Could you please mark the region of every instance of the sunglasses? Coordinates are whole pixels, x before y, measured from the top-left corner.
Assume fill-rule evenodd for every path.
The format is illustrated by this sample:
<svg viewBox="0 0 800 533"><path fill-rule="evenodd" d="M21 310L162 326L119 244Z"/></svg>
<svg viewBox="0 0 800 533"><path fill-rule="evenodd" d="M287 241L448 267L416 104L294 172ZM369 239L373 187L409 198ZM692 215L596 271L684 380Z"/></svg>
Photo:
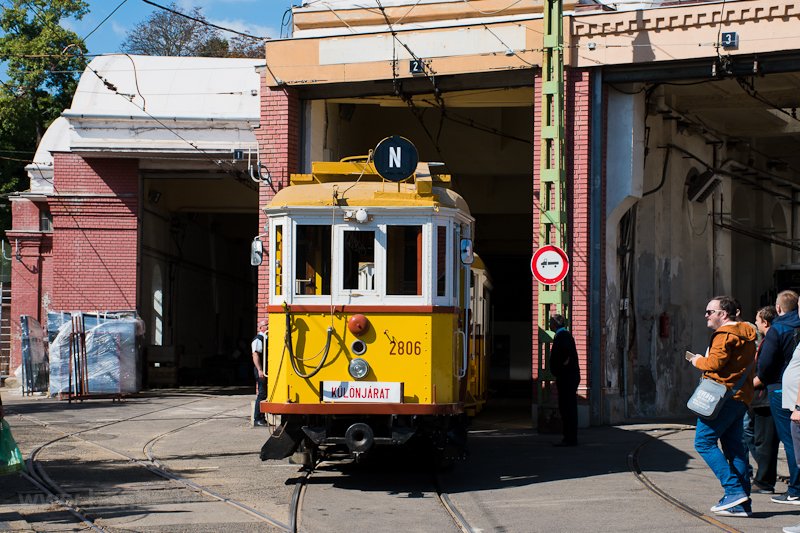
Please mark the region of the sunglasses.
<svg viewBox="0 0 800 533"><path fill-rule="evenodd" d="M715 309L717 310L710 309L706 309L705 312L705 316L708 317L715 313L722 311L721 309Z"/></svg>

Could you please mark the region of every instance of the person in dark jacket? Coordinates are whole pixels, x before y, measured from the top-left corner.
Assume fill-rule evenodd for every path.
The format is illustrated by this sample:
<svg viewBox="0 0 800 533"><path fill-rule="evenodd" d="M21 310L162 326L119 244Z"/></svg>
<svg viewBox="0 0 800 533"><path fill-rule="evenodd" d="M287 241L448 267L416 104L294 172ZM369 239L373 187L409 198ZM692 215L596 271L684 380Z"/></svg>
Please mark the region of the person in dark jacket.
<svg viewBox="0 0 800 533"><path fill-rule="evenodd" d="M796 343L795 338L795 329L800 327L800 317L798 317L798 295L794 291L786 290L778 294L775 305L778 315L765 335L760 348L754 384L755 388L766 387L769 399L770 408L778 436L783 445L786 454L789 470L788 490L771 498L774 503L794 505L800 506L800 469L797 465L791 437L791 410L782 408L782 380L783 374L792 357Z"/></svg>
<svg viewBox="0 0 800 533"><path fill-rule="evenodd" d="M556 314L550 317L550 329L555 332L550 354L549 369L556 379L559 410L562 420L563 440L555 446L577 446L577 427L578 423L577 404L577 389L580 382L580 372L577 349L573 336L566 328L566 320L562 315Z"/></svg>
<svg viewBox="0 0 800 533"><path fill-rule="evenodd" d="M753 474L753 491L759 493L773 493L777 477L777 458L779 446L779 440L771 412L768 393L765 387L754 389L754 396L749 408L749 415L745 414L745 444L756 463L757 468ZM767 306L758 310L756 315L755 324L762 337L757 347L756 358L757 363L764 336L770 328L772 323L777 316L777 312L774 306ZM750 441L746 438L750 429Z"/></svg>

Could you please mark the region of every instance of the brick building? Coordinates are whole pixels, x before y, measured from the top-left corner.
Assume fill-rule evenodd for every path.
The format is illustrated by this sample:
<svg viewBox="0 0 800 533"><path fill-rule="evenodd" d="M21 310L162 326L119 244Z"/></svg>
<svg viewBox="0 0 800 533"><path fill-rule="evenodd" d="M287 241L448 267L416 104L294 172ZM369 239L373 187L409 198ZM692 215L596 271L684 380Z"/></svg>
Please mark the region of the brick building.
<svg viewBox="0 0 800 533"><path fill-rule="evenodd" d="M294 8L293 38L267 42L265 66L239 89L239 101L252 103L248 89L261 96L248 113L227 112L228 129L211 118L217 104L204 103L202 116L173 120L198 138L175 135L169 104L159 121L150 116L156 98L132 78L111 79L111 68L83 75L96 86L91 91L109 90L102 77L118 88L105 96L135 106L110 118L93 106L65 111L63 135L43 150L54 152L52 187L37 184L14 200L14 229L9 235L21 259L14 263L15 316L50 309L136 308L147 321L150 353L174 357L190 376L207 367L252 325L267 299L268 271L227 260L265 225L259 210L295 171L308 171L311 162L365 154L387 135L400 134L414 141L423 160L443 162L476 219L475 247L493 274L495 343L491 377L496 387L530 389L540 372L536 318L538 289L530 274L530 255L538 245L542 3L537 0L422 0L384 0L381 9L365 9L355 0L330 0L323 5ZM794 32L800 7L786 0L740 0L723 3L675 1L609 6L565 1L566 129L572 327L582 359L582 423L681 414L696 377L681 356L685 349L703 351L708 336L700 309L712 295L729 292L741 300L746 319L790 281L799 248L797 125L800 43ZM251 154L249 165L230 156L237 147ZM255 193L249 174L271 177Z"/></svg>
<svg viewBox="0 0 800 533"><path fill-rule="evenodd" d="M44 323L48 312L137 311L146 324L146 349L149 363L158 362L161 370L151 372L150 382L175 383L179 377L190 382L205 379L210 371L224 382L236 380L236 368L227 360L239 341L251 339L255 314L255 278L247 260L247 244L256 228L258 192L247 165L258 161L254 132L259 122L259 60L109 56L93 59L80 81L72 105L48 130L28 170L31 180L31 190L12 197L13 229L7 233L15 258L12 262L12 337L12 369L20 364L19 315L26 314Z"/></svg>

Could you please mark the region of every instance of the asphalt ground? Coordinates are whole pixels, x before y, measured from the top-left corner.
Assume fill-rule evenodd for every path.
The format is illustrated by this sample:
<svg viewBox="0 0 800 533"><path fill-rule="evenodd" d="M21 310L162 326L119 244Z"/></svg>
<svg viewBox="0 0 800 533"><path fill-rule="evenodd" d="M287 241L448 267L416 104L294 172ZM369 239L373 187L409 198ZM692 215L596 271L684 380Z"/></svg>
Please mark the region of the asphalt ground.
<svg viewBox="0 0 800 533"><path fill-rule="evenodd" d="M93 400L72 404L38 396L21 398L18 389L0 389L9 424L26 458L41 445L70 433L85 431L43 447L37 458L50 476L104 528L111 531L275 531L279 530L210 497L158 477L120 454L146 462L148 452L173 473L226 498L288 523L289 501L301 475L300 468L285 461L260 462L258 452L270 430L249 427L251 396L240 391L161 391L120 402ZM777 531L800 522L800 507L771 503L768 495L754 494L752 518L716 517L708 510L723 494L715 477L693 449L692 420L628 424L579 430L580 445L571 449L551 446L560 436L539 433L530 427L529 405L497 402L476 420L470 432L470 456L436 481L476 532L583 531ZM437 503L433 478L422 459L407 452L385 450L361 465L323 462L310 478L304 495L300 531L313 532L347 528L375 532L416 531L459 532L458 528ZM59 506L48 501L30 482L17 474L0 478L0 530L77 531L87 528ZM779 459L779 475L788 473L782 450Z"/></svg>

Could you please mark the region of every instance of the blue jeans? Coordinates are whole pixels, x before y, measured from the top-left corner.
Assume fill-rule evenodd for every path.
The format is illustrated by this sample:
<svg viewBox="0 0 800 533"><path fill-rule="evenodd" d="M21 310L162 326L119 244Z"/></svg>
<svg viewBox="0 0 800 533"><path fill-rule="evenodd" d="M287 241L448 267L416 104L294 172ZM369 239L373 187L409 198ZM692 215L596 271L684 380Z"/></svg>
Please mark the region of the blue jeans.
<svg viewBox="0 0 800 533"><path fill-rule="evenodd" d="M749 456L756 457L756 453L754 439L754 417L746 410L743 419L743 445L745 449L745 456L747 467L747 472L748 478L753 478L753 468L749 460Z"/></svg>
<svg viewBox="0 0 800 533"><path fill-rule="evenodd" d="M789 479L787 492L791 495L796 496L800 496L800 470L797 466L791 432L791 411L787 409L782 409L782 391L779 389L769 391L770 408L773 418L778 436L784 447L787 459L790 476Z"/></svg>
<svg viewBox="0 0 800 533"><path fill-rule="evenodd" d="M696 428L695 441L694 445L696 450L708 465L722 485L726 495L750 494L750 482L747 473L747 464L744 446L742 442L743 416L747 409L746 404L729 398L723 405L717 417L711 421L698 418ZM718 445L718 441L722 447L722 451Z"/></svg>

